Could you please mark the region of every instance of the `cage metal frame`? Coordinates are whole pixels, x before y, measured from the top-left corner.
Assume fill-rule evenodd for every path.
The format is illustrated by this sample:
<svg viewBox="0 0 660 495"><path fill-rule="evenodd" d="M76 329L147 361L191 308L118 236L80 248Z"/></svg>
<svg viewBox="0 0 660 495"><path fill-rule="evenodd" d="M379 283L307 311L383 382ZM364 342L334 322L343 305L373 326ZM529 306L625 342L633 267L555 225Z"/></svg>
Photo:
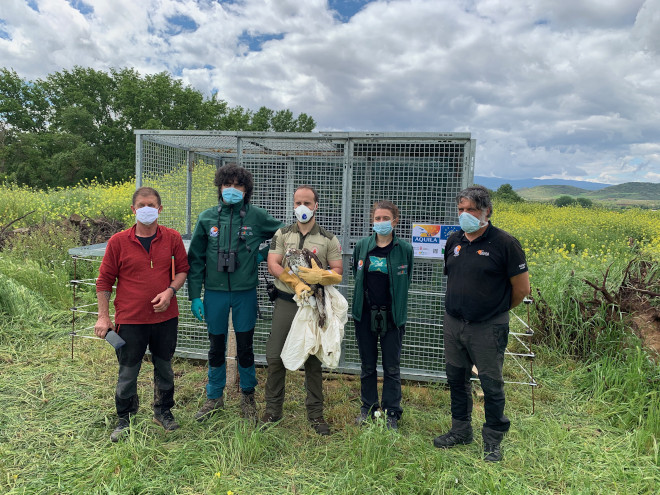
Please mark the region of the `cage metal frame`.
<svg viewBox="0 0 660 495"><path fill-rule="evenodd" d="M410 239L411 223L456 224L455 194L473 182L476 142L469 133L335 132L307 133L153 130L136 130L136 186L155 186L160 192L165 208L159 219L163 224L177 229L187 241L194 230L196 214L217 202L217 191L207 171L206 184L200 184L196 174L204 166L213 170L228 162L235 162L251 171L255 178L255 192L251 202L265 208L275 217L289 224L293 217L293 189L304 182L314 185L321 194L318 223L337 235L343 252L344 282L337 287L351 302L353 285L351 262L353 248L358 239L370 233L370 207L375 199L392 199L401 209L401 220L396 232L401 238ZM410 295L409 316L403 346L401 366L402 378L423 381L444 381L444 345L442 339L443 304L445 284L441 259L416 258ZM186 285L179 293L180 319L180 336L176 354L183 357L205 359L208 348L206 326L190 316ZM259 318L255 332L255 363L265 365L265 346L272 307L265 294L266 263L259 267ZM522 351L506 351L524 372L522 377L507 382L536 386L531 365L534 357L529 340L533 334L529 324L520 320L526 328L510 335L522 344ZM360 365L352 322L348 321L338 373L359 373ZM530 372L526 368L517 359L530 360ZM88 259L82 250L72 256ZM172 188L162 186L170 181Z"/></svg>

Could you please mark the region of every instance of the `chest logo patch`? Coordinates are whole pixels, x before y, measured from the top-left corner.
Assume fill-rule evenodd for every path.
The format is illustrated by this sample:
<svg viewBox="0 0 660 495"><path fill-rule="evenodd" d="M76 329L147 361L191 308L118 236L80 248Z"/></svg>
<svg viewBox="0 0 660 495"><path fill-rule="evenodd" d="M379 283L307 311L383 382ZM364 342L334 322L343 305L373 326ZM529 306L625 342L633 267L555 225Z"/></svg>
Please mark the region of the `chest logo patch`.
<svg viewBox="0 0 660 495"><path fill-rule="evenodd" d="M453 255L454 257L458 257L462 246L458 245L454 248L453 253Z"/></svg>
<svg viewBox="0 0 660 495"><path fill-rule="evenodd" d="M213 237L217 237L218 235L218 228L217 226L213 226L209 231L209 236Z"/></svg>
<svg viewBox="0 0 660 495"><path fill-rule="evenodd" d="M478 255L483 256L488 256L491 254L487 251L482 250L478 250L477 253Z"/></svg>
<svg viewBox="0 0 660 495"><path fill-rule="evenodd" d="M369 263L370 261L368 272L377 272L381 273L386 274L388 273L387 260L388 259L375 256L369 256Z"/></svg>
<svg viewBox="0 0 660 495"><path fill-rule="evenodd" d="M248 226L244 226L239 230L238 235L240 238L244 238L244 237L253 235L252 228L253 227Z"/></svg>

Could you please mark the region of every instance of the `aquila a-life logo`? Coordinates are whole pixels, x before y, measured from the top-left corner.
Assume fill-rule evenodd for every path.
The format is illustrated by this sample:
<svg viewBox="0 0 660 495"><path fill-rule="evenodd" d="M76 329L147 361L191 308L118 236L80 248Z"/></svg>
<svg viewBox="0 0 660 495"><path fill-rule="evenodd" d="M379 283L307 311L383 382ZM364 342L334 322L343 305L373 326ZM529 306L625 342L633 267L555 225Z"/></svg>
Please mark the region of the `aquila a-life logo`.
<svg viewBox="0 0 660 495"><path fill-rule="evenodd" d="M415 257L444 259L444 250L448 237L454 232L460 230L460 226L456 225L422 224L412 224L412 243Z"/></svg>

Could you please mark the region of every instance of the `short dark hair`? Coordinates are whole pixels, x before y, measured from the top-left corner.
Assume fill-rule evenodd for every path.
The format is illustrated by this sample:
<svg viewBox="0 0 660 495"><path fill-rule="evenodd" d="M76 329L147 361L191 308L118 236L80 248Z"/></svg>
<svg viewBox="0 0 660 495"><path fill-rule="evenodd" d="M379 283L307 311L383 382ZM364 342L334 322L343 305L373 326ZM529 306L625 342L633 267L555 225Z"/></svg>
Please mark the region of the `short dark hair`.
<svg viewBox="0 0 660 495"><path fill-rule="evenodd" d="M160 195L156 189L149 187L144 186L137 189L134 193L132 199L132 205L135 205L137 198L141 196L150 196L152 195L156 197L158 205L161 206L161 199Z"/></svg>
<svg viewBox="0 0 660 495"><path fill-rule="evenodd" d="M375 213L376 209L386 209L392 213L394 221L399 218L399 210L397 206L392 202L388 200L379 200L374 203L371 209L371 216L373 220Z"/></svg>
<svg viewBox="0 0 660 495"><path fill-rule="evenodd" d="M236 183L241 186L245 187L244 204L247 204L250 200L254 186L253 177L250 171L244 168L239 166L235 163L228 163L216 170L214 183L218 189L218 195L219 201L222 201L222 186L226 184L232 184Z"/></svg>
<svg viewBox="0 0 660 495"><path fill-rule="evenodd" d="M492 213L492 203L488 189L482 186L477 186L468 187L459 192L456 198L456 204L460 203L461 199L466 199L474 202L476 208L481 211L488 210L487 217L488 219Z"/></svg>
<svg viewBox="0 0 660 495"><path fill-rule="evenodd" d="M317 204L318 203L319 197L317 192L315 188L312 186L308 184L305 184L298 186L294 192L294 193L301 189L307 189L311 190L314 196L314 200Z"/></svg>

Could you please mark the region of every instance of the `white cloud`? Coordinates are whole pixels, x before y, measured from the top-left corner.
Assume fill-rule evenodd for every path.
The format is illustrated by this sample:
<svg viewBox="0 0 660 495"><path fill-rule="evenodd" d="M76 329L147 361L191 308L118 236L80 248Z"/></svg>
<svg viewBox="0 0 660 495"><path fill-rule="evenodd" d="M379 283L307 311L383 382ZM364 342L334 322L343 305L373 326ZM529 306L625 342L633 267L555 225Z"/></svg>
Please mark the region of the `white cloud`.
<svg viewBox="0 0 660 495"><path fill-rule="evenodd" d="M514 2L499 0L373 0L343 24L324 0L246 0L234 3L203 0L87 0L94 13L83 15L64 0L37 0L39 13L29 7L25 0L4 0L0 20L10 39L0 39L0 62L29 80L78 65L104 69L129 66L143 73L170 70L209 96L215 90L230 104L255 109L263 105L311 114L317 121L319 130L468 131L478 140L476 174L516 178L545 175L617 182L657 179L660 162L654 143L660 143L660 0L599 0ZM180 24L187 18L197 27L193 30Z"/></svg>

